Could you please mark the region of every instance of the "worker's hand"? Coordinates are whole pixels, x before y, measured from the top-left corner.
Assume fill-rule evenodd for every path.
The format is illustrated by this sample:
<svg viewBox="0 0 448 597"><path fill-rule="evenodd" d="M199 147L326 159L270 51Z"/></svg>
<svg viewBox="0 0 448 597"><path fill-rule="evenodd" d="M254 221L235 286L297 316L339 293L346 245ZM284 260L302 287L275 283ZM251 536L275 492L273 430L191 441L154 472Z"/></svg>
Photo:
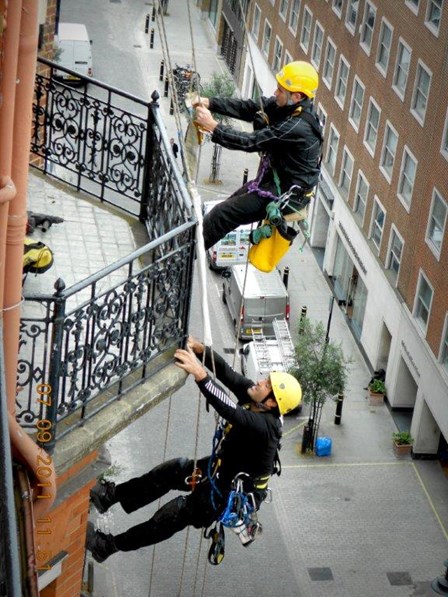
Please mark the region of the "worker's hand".
<svg viewBox="0 0 448 597"><path fill-rule="evenodd" d="M196 382L201 381L207 377L207 373L197 359L191 348L187 346L187 350L177 349L174 356L177 360L175 364L184 370L188 373L193 375Z"/></svg>
<svg viewBox="0 0 448 597"><path fill-rule="evenodd" d="M196 96L196 98L192 98L192 105L195 109L199 106L204 106L205 108L209 108L209 98L200 96Z"/></svg>
<svg viewBox="0 0 448 597"><path fill-rule="evenodd" d="M187 342L187 347L191 348L196 355L202 355L204 351L204 345L199 341L193 337L189 335Z"/></svg>
<svg viewBox="0 0 448 597"><path fill-rule="evenodd" d="M210 111L204 105L198 104L196 107L194 120L199 126L202 129L209 132L213 132L216 127L218 123L212 116Z"/></svg>

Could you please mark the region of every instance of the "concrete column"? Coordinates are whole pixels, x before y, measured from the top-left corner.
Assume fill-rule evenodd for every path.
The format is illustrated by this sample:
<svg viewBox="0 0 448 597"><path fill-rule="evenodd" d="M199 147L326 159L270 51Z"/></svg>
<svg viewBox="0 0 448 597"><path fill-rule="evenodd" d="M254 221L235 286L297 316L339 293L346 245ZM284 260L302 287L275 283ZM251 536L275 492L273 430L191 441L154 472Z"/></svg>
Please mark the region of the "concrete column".
<svg viewBox="0 0 448 597"><path fill-rule="evenodd" d="M438 449L440 438L440 431L436 422L422 394L419 393L416 400L411 427L411 434L414 439L413 450L414 454L421 455L435 455Z"/></svg>

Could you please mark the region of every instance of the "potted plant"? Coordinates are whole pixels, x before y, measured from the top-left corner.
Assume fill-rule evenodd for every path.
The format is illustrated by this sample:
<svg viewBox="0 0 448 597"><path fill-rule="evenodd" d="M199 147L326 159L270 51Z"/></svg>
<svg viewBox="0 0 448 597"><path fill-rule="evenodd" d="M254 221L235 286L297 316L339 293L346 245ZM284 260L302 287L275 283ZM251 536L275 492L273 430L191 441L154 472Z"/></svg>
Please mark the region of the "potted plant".
<svg viewBox="0 0 448 597"><path fill-rule="evenodd" d="M384 397L386 393L386 389L385 385L383 381L379 379L375 379L368 385L369 393L369 404L374 406L384 404Z"/></svg>
<svg viewBox="0 0 448 597"><path fill-rule="evenodd" d="M393 449L396 456L402 456L410 454L412 449L413 439L409 431L401 431L399 432L395 432L392 434L393 444Z"/></svg>

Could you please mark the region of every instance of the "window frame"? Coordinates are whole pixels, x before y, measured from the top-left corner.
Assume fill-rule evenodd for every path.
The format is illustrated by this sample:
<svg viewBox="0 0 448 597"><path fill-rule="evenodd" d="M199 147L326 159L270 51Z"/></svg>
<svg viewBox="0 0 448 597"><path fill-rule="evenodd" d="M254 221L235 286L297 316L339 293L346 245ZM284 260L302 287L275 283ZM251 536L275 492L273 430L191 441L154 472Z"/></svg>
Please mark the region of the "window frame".
<svg viewBox="0 0 448 597"><path fill-rule="evenodd" d="M414 307L412 313L413 317L419 326L426 336L426 333L428 328L428 324L431 316L431 312L434 295L434 287L430 284L429 279L425 274L421 268L419 274L417 281L417 285L415 293ZM425 323L418 315L418 309L420 297L420 292L423 280L429 288L431 292L431 297L429 306L424 305L425 309L427 308L427 319Z"/></svg>
<svg viewBox="0 0 448 597"><path fill-rule="evenodd" d="M427 0L427 5L425 17L425 22L424 20L425 25L431 32L435 37L439 37L440 29L440 23L442 18L443 6L443 0ZM440 1L441 5L438 9L439 11L439 21L437 26L433 24L429 18L429 14L432 6L435 6L435 3Z"/></svg>
<svg viewBox="0 0 448 597"><path fill-rule="evenodd" d="M328 139L328 143L325 158L325 163L330 174L332 178L334 177L338 155L340 138L340 134L334 125L330 123L330 131ZM329 162L330 152L334 158L334 162ZM334 149L333 143L333 139L336 139L336 146Z"/></svg>
<svg viewBox="0 0 448 597"><path fill-rule="evenodd" d="M375 27L376 24L377 8L370 0L366 0L362 22L360 29L360 45L367 55L370 56ZM371 28L368 24L369 8L370 8L373 14L374 19L373 24ZM366 31L370 31L370 36L369 43L366 43L365 39L364 39Z"/></svg>
<svg viewBox="0 0 448 597"><path fill-rule="evenodd" d="M380 165L379 163L380 170L388 182L390 183L392 179L393 175L393 169L394 169L397 152L399 137L398 133L394 127L392 126L391 122L387 120L384 128L383 141L382 150L381 148ZM388 150L387 142L388 132L390 132L396 137L395 149L393 153L389 148ZM389 171L388 167L384 165L386 151L388 151L391 156L392 154L392 164Z"/></svg>
<svg viewBox="0 0 448 597"><path fill-rule="evenodd" d="M272 69L276 72L280 71L280 70L282 66L282 60L283 56L284 46L280 38L276 35L275 38L273 54L272 67ZM278 56L277 51L278 46L280 49L280 56Z"/></svg>
<svg viewBox="0 0 448 597"><path fill-rule="evenodd" d="M363 143L370 155L374 158L377 145L379 128L380 128L381 118L381 108L371 95L369 99L365 125L363 139ZM376 130L371 126L371 119L372 107L378 112L378 121ZM375 130L373 147L369 144L368 137L368 133L372 127Z"/></svg>
<svg viewBox="0 0 448 597"><path fill-rule="evenodd" d="M442 136L441 146L440 151L443 157L448 161L448 107L446 112L444 128Z"/></svg>
<svg viewBox="0 0 448 597"><path fill-rule="evenodd" d="M258 42L260 30L262 12L259 6L256 2L254 6L253 20L252 24L251 33L254 38L256 42ZM257 29L255 34L255 26L257 23Z"/></svg>
<svg viewBox="0 0 448 597"><path fill-rule="evenodd" d="M305 53L308 54L309 47L310 43L312 24L313 18L313 14L307 5L304 8L303 20L302 25L299 44ZM304 42L304 34L305 30L307 33L307 38ZM309 29L305 28L309 23Z"/></svg>
<svg viewBox="0 0 448 597"><path fill-rule="evenodd" d="M357 133L359 130L359 126L362 119L362 113L364 104L365 92L365 86L359 77L355 75L352 86L352 92L349 109L348 116L348 120ZM359 85L359 87L362 91L362 99L361 104L359 108L359 117L358 121L354 120L353 115L353 109L352 109L355 104L355 85ZM357 101L356 103L357 107L358 105Z"/></svg>
<svg viewBox="0 0 448 597"><path fill-rule="evenodd" d="M332 0L332 10L336 15L339 19L341 19L343 10L343 0ZM338 10L337 3L341 4Z"/></svg>
<svg viewBox="0 0 448 597"><path fill-rule="evenodd" d="M403 238L394 224L392 223L389 236L389 241L387 250L386 269L395 280L395 286L397 286L401 268L401 262L403 254L404 248L405 243ZM394 240L395 236L401 244L400 255L399 258L393 249L394 245ZM395 268L391 267L392 263L392 258L398 265L397 271Z"/></svg>
<svg viewBox="0 0 448 597"><path fill-rule="evenodd" d="M354 158L352 154L346 145L344 145L342 153L341 166L340 171L339 182L338 186L342 194L348 199L350 195L350 189L351 187L354 169ZM350 174L348 174L348 170L346 169L347 161L347 157L351 162ZM348 186L343 185L343 180L348 180Z"/></svg>
<svg viewBox="0 0 448 597"><path fill-rule="evenodd" d="M405 5L416 15L418 15L420 3L420 0L405 0Z"/></svg>
<svg viewBox="0 0 448 597"><path fill-rule="evenodd" d="M299 17L301 5L301 0L292 0L291 8L288 23L288 28L292 33L296 37L299 21ZM296 15L296 18L295 27L292 26L292 19L293 15ZM293 10L297 5L297 13Z"/></svg>
<svg viewBox="0 0 448 597"><path fill-rule="evenodd" d="M439 363L443 369L445 369L446 374L448 374L448 313L446 313L445 318L439 351L439 355L438 359Z"/></svg>
<svg viewBox="0 0 448 597"><path fill-rule="evenodd" d="M403 149L402 157L400 167L400 171L398 179L397 192L397 196L407 212L410 212L415 184L416 177L418 166L418 162L416 158L410 150L406 144ZM414 176L412 182L409 203L407 200L401 189L402 187L403 174L405 169L406 157L414 163L415 167Z"/></svg>
<svg viewBox="0 0 448 597"><path fill-rule="evenodd" d="M333 81L334 73L334 69L336 60L337 52L337 46L330 37L328 37L325 49L325 53L323 66L322 71L322 80L327 87L331 90ZM329 52L329 47L334 51L334 59L332 64L328 62ZM327 75L327 66L329 63L331 66L331 76L329 81Z"/></svg>
<svg viewBox="0 0 448 597"><path fill-rule="evenodd" d="M314 26L314 32L312 45L311 50L310 60L314 67L319 70L320 63L322 55L322 51L325 37L325 30L317 19ZM318 32L322 34L320 46L316 43L316 39ZM318 58L319 59L315 60L315 50L317 47L319 50Z"/></svg>
<svg viewBox="0 0 448 597"><path fill-rule="evenodd" d="M384 207L380 201L377 195L374 195L372 210L371 224L369 237L372 242L378 250L378 254L380 253L384 232L385 225L387 213ZM378 223L378 216L380 212L383 216L383 219L381 227ZM376 229L380 231L378 244L377 244L375 233Z"/></svg>
<svg viewBox="0 0 448 597"><path fill-rule="evenodd" d="M442 252L444 238L447 231L448 211L448 203L439 191L434 187L432 197L430 210L429 210L427 227L424 240L438 261L439 260ZM431 237L432 236L431 229L432 228L431 224L434 219L434 209L437 199L445 209L444 220L441 224L441 241L438 247Z"/></svg>
<svg viewBox="0 0 448 597"><path fill-rule="evenodd" d="M380 32L378 41L376 61L375 64L380 73L386 78L389 65L392 46L393 40L394 27L392 25L387 19L383 17L381 21ZM383 43L384 39L384 31L389 29L390 33L390 41L388 49ZM386 64L384 65L380 61L380 57L383 48L386 48L387 54Z"/></svg>
<svg viewBox="0 0 448 597"><path fill-rule="evenodd" d="M285 22L286 22L286 18L288 13L289 5L289 0L280 0L280 3L278 11L279 13L280 18ZM286 3L285 11L283 12L282 13L282 8L283 8Z"/></svg>
<svg viewBox="0 0 448 597"><path fill-rule="evenodd" d="M340 107L343 111L344 107L346 98L350 73L350 65L342 53L341 55L340 53L338 67L336 78L334 94L334 98L336 102ZM345 81L341 78L341 74L342 66L346 66L346 77ZM339 93L340 89L340 85L341 81L344 86L344 90L343 95Z"/></svg>
<svg viewBox="0 0 448 597"><path fill-rule="evenodd" d="M269 57L270 47L272 40L272 27L268 19L266 17L265 20L263 30L262 48L262 52L267 58ZM268 48L267 53L265 49L266 32L266 28L269 27L270 31L270 35L269 39Z"/></svg>
<svg viewBox="0 0 448 597"><path fill-rule="evenodd" d="M432 79L432 72L425 64L421 59L418 59L414 82L414 86L412 94L410 111L419 124L424 125L426 115L428 106L431 87ZM424 94L419 88L421 77L419 77L419 73L421 74L424 72L428 77L429 80L426 97ZM419 94L425 98L424 112L422 116L419 111L416 109L415 104L417 101L417 95Z"/></svg>
<svg viewBox="0 0 448 597"><path fill-rule="evenodd" d="M353 35L355 34L356 30L356 25L358 20L359 12L359 0L348 0L347 5L345 19L345 25L349 32ZM349 19L349 12L355 3L356 4L355 17L355 21L352 25Z"/></svg>
<svg viewBox="0 0 448 597"><path fill-rule="evenodd" d="M361 225L363 225L365 218L367 209L367 205L370 189L370 185L365 175L361 169L359 169L357 175L353 206L353 211L356 216L360 218L361 222ZM361 179L366 189L365 197L359 192L360 188L360 183ZM363 205L362 214L359 209L359 205ZM364 199L366 200L360 200L360 198Z"/></svg>
<svg viewBox="0 0 448 597"><path fill-rule="evenodd" d="M408 83L412 57L412 48L406 43L402 37L400 37L397 43L397 49L396 58L393 77L392 82L392 88L401 100L404 101L406 94L406 90ZM404 84L403 89L397 86L397 79L400 68L400 73L406 71L401 67L402 63L402 52L400 52L400 48L407 51L409 55L409 61Z"/></svg>

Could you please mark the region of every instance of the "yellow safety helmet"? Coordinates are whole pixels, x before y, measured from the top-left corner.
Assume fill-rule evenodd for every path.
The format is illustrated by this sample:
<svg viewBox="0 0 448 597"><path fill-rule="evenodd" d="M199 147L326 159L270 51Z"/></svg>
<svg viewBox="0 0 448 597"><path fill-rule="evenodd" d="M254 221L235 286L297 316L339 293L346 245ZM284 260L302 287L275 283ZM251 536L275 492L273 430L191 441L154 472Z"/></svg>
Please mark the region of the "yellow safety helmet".
<svg viewBox="0 0 448 597"><path fill-rule="evenodd" d="M285 65L281 71L276 76L277 81L283 88L292 93L297 92L303 93L310 98L314 98L319 84L319 79L318 74L314 67L309 63L304 61L295 61Z"/></svg>
<svg viewBox="0 0 448 597"><path fill-rule="evenodd" d="M302 397L302 390L300 385L296 378L292 375L284 372L274 371L270 375L270 380L275 398L281 415L286 414L300 405Z"/></svg>

